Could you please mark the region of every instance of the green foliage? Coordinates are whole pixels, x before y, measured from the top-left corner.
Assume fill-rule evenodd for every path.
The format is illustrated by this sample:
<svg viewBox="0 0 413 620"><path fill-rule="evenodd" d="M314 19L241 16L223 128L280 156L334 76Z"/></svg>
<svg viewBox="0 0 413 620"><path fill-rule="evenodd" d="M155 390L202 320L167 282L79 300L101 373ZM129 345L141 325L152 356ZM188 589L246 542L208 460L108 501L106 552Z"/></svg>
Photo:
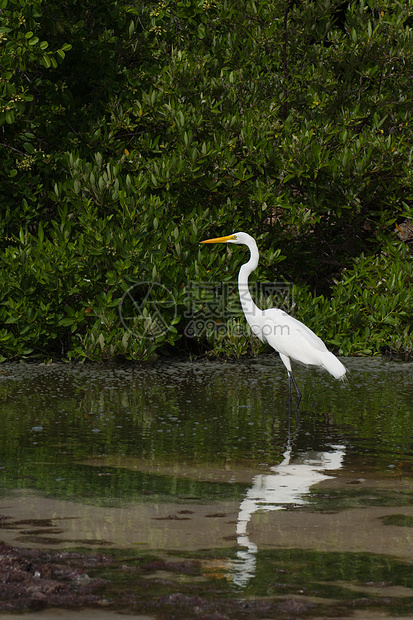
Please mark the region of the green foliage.
<svg viewBox="0 0 413 620"><path fill-rule="evenodd" d="M217 323L215 326L210 326L206 332L206 339L211 348L208 354L210 356L231 359L233 358L238 359L245 355L251 355L256 356L265 348L258 339L254 337L248 324L242 319L230 319L224 324Z"/></svg>
<svg viewBox="0 0 413 620"><path fill-rule="evenodd" d="M136 209L130 209L126 222L126 211L122 211L118 220L114 213L106 218L97 218L95 209L86 203L83 213L77 218L65 209L61 210L59 222L55 221L44 230L40 224L37 236L22 230L4 254L0 275L2 285L0 297L0 312L4 326L0 333L1 346L4 357L25 356L35 351L44 353L50 349L56 354L97 359L122 355L129 359L148 359L160 345L173 344L179 336L173 325L175 318L171 316L171 324L164 337L142 342L133 337L134 326L129 323L126 332L119 315L119 306L123 294L136 282L158 280L156 256L164 254L161 264L166 271L173 264L175 277L179 272L184 283L185 265L179 270L179 254L187 256L189 251L181 252L175 247L175 256L169 256L168 245L176 227L174 223L156 235L130 234L136 217ZM152 205L146 205L146 216L154 218L155 210L159 217L158 203L155 199ZM183 298L182 292L177 294L176 302Z"/></svg>
<svg viewBox="0 0 413 620"><path fill-rule="evenodd" d="M301 315L312 322L310 309L338 313L333 326L317 317L318 333L346 353L386 349L411 350L402 304L411 300L382 291L386 312L362 298L363 269L375 274L370 262L385 252L398 218L412 210L413 187L409 90L413 65L412 2L323 0L316 2L202 0L148 2L136 4L98 0L59 2L0 0L0 62L2 69L0 92L1 159L0 187L1 325L1 350L3 357L50 353L96 359L118 355L143 360L174 344L198 353L211 346L216 352L240 354L249 349L248 340L237 340L235 347L205 334L192 340L186 337L193 282L232 281L244 254L198 248L199 239L244 229L259 238L263 257L259 279L273 282L275 265L283 259L281 279L296 283ZM141 339L139 324L123 325L118 309L125 292L140 282L158 282L173 296L177 314L166 313L171 328ZM349 286L347 278L353 264L361 266L352 284L357 310L344 312ZM401 333L390 335L385 317L389 311L400 318ZM149 310L138 320L155 330L156 316Z"/></svg>
<svg viewBox="0 0 413 620"><path fill-rule="evenodd" d="M298 307L297 316L315 330L324 334L326 341L345 355L376 355L386 350L397 353L403 353L406 357L411 356L413 338L411 332L413 320L413 263L407 249L401 244L392 244L384 242L383 250L376 256L360 255L354 262L353 266L343 272L342 279L334 284L330 300L323 296L313 297L310 292L297 291L296 300Z"/></svg>

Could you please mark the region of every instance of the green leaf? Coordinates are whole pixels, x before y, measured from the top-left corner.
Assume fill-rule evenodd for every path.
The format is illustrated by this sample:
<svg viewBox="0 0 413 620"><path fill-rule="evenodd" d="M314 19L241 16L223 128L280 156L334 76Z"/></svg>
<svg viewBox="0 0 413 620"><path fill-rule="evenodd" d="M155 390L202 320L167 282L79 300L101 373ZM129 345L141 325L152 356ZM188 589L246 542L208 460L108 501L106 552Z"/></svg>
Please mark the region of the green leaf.
<svg viewBox="0 0 413 620"><path fill-rule="evenodd" d="M32 154L33 153L35 149L32 143L28 142L25 142L23 146L24 146L25 150L28 154Z"/></svg>
<svg viewBox="0 0 413 620"><path fill-rule="evenodd" d="M6 324L11 324L16 323L19 319L19 317L17 316L10 316L6 318L5 321Z"/></svg>
<svg viewBox="0 0 413 620"><path fill-rule="evenodd" d="M60 326L66 327L68 326L72 326L75 322L76 324L76 319L67 317L60 320L58 324Z"/></svg>
<svg viewBox="0 0 413 620"><path fill-rule="evenodd" d="M52 63L48 55L46 54L44 54L42 58L44 66L47 68L50 68Z"/></svg>

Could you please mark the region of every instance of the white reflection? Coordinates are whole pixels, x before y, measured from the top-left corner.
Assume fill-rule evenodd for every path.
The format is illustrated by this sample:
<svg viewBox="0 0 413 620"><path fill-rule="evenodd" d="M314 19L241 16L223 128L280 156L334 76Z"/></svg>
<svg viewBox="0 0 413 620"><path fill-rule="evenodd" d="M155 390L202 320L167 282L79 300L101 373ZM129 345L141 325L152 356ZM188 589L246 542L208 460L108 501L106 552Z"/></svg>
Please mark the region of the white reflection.
<svg viewBox="0 0 413 620"><path fill-rule="evenodd" d="M233 564L230 578L237 586L244 587L255 574L257 546L248 537L248 525L253 514L259 510L273 511L282 509L289 504L303 504L307 503L306 496L312 486L332 476L325 471L339 469L342 465L345 449L344 445L330 445L331 451L321 452L309 451L303 452L292 458L292 447L289 442L284 453L284 458L280 464L270 468L273 473L256 475L253 479L252 485L240 506L237 522L237 543L245 548L237 552L238 559Z"/></svg>

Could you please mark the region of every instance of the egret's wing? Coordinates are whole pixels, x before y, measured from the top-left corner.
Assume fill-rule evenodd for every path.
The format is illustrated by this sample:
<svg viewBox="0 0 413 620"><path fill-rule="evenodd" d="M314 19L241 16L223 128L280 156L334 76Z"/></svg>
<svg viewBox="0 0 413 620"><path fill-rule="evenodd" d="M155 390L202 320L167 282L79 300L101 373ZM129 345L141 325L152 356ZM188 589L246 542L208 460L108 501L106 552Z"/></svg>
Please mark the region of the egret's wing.
<svg viewBox="0 0 413 620"><path fill-rule="evenodd" d="M313 366L323 367L336 378L341 378L346 374L346 369L333 353L329 352L323 341L311 330L302 323L279 309L264 310L264 323L261 331L267 341L280 355L287 369L291 371L290 360Z"/></svg>
<svg viewBox="0 0 413 620"><path fill-rule="evenodd" d="M295 327L300 334L308 343L321 351L326 351L327 349L325 344L313 331L300 321L284 313Z"/></svg>
<svg viewBox="0 0 413 620"><path fill-rule="evenodd" d="M292 317L282 310L276 309L270 309L263 312L265 317L268 328L266 329L270 330L270 325L274 324L274 334L282 338L284 337L291 342L298 339L303 338L307 344L321 352L327 351L327 348L323 341L309 328L300 321Z"/></svg>

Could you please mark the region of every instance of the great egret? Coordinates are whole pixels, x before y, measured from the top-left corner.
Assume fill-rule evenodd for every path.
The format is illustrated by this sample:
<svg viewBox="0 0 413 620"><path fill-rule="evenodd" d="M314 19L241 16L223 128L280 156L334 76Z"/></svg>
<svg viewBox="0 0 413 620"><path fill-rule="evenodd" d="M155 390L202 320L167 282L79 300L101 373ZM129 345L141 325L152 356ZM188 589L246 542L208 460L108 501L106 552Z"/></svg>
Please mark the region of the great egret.
<svg viewBox="0 0 413 620"><path fill-rule="evenodd" d="M323 341L310 329L298 320L292 317L282 310L277 308L262 310L257 307L252 298L248 286L248 277L256 269L259 259L259 253L257 245L253 237L243 231L231 235L205 240L200 243L228 243L246 245L250 251L250 260L241 266L238 277L239 294L243 312L252 331L262 342L266 342L278 352L282 361L287 369L288 377L289 399L291 399L291 381L294 386L297 394L298 404L302 398L291 368L291 360L307 365L322 367L337 379L344 379L346 369L333 353L329 352Z"/></svg>

